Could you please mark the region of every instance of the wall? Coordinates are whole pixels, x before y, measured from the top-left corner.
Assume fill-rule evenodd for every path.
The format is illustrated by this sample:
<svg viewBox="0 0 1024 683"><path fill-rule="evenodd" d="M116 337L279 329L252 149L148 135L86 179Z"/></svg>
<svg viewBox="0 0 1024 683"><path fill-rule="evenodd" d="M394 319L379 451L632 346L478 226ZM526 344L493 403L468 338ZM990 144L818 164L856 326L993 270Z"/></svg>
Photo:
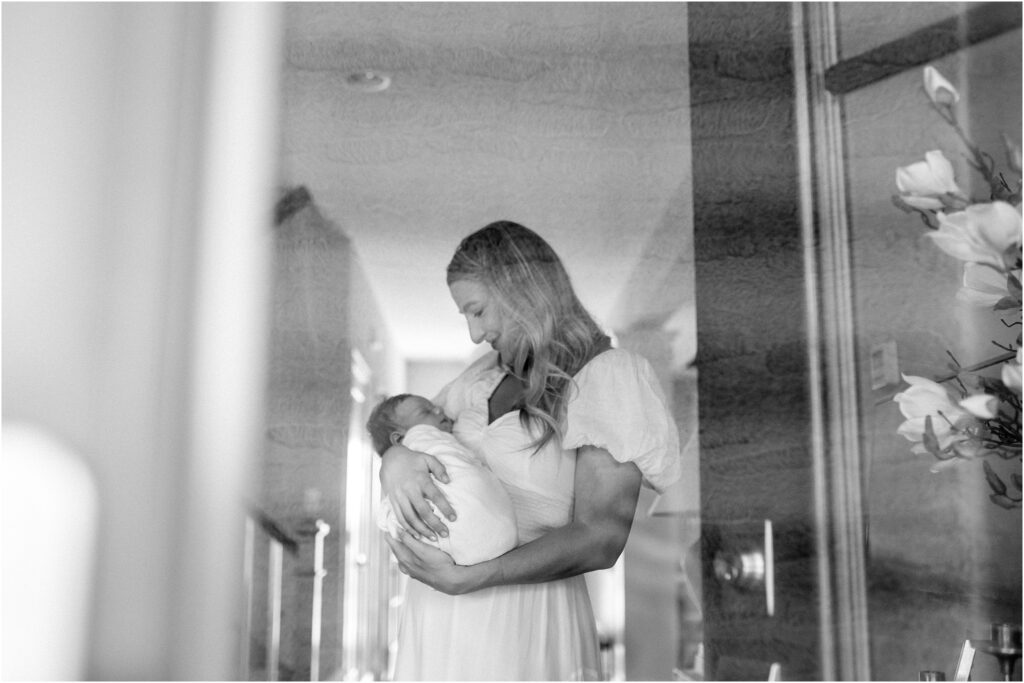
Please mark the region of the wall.
<svg viewBox="0 0 1024 683"><path fill-rule="evenodd" d="M686 670L691 676L696 665L694 657L700 631L694 632L694 619L700 608L700 581L699 572L685 571L684 565L699 543L699 465L696 451L683 447L697 429L697 390L695 373L673 370L673 334L663 329L638 328L616 331L619 347L633 351L648 359L657 374L679 432L684 481L666 491L665 497L675 497L668 512L651 514L665 504L653 490L642 488L631 532L622 557L624 600L624 644L626 680L669 680Z"/></svg>
<svg viewBox="0 0 1024 683"><path fill-rule="evenodd" d="M310 555L312 525L316 518L323 518L333 529L325 540L325 563L332 569L324 579L324 664L329 667L339 660L337 629L341 621L336 603L342 583L337 568L341 566L338 538L343 535L345 518L343 500L345 464L351 407L351 340L348 322L352 257L349 239L332 229L313 206L308 206L277 227L277 235L266 427L259 506L303 545L302 555L289 562L284 581L281 664L284 678L309 677L309 647L312 601L312 559Z"/></svg>
<svg viewBox="0 0 1024 683"><path fill-rule="evenodd" d="M368 278L363 260L357 248L354 252L350 282L351 294L349 324L356 363L366 372L357 378L360 400L353 407L348 453L346 496L352 498L346 522L346 586L343 598L346 615L343 634L344 664L348 669L333 672L333 678L373 675L378 680L386 677L390 639L397 627L397 610L391 598L402 576L377 525L381 495L379 475L380 459L373 450L365 426L376 397L403 382L406 368L392 333L384 319L377 295ZM355 501L359 501L358 513L352 514Z"/></svg>
<svg viewBox="0 0 1024 683"><path fill-rule="evenodd" d="M313 581L313 522L320 517L332 528L324 540L323 604L319 675L323 678L340 672L343 662L344 598L347 538L352 520L348 519L346 499L349 454L370 459L371 453L352 452L362 433L362 419L355 419L360 433L353 434L353 412L361 413L377 388L396 383L392 344L352 243L336 223L322 215L312 202L278 225L275 269L266 428L258 506L299 541L299 553L286 561L282 618L281 679L309 678ZM259 671L265 664L263 645L266 621L260 616L254 628L254 668ZM368 379L370 392L362 404L354 400L353 387ZM366 379L353 377L355 353L370 372ZM265 601L261 597L256 615L263 615Z"/></svg>
<svg viewBox="0 0 1024 683"><path fill-rule="evenodd" d="M409 360L406 365L406 382L404 391L429 397L435 396L445 385L456 377L467 365L469 361L423 361Z"/></svg>

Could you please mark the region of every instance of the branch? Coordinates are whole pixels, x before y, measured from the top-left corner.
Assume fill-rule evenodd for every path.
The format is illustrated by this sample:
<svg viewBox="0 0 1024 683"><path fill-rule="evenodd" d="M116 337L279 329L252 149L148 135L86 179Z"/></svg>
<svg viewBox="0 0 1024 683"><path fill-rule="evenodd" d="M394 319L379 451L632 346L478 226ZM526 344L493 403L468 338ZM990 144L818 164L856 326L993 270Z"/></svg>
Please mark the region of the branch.
<svg viewBox="0 0 1024 683"><path fill-rule="evenodd" d="M946 376L941 377L935 380L939 384L956 378L961 374L967 372L974 372L1006 362L1015 358L1016 352L1009 352L981 362L971 366L960 368L959 372Z"/></svg>

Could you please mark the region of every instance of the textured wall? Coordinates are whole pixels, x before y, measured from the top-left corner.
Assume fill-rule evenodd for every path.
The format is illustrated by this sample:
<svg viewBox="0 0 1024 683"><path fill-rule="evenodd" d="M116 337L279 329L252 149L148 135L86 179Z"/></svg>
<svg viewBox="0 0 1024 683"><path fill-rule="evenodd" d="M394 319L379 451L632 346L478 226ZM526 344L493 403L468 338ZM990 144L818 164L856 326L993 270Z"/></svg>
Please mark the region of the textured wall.
<svg viewBox="0 0 1024 683"><path fill-rule="evenodd" d="M789 35L790 5L780 3L691 3L690 34L693 159L694 234L697 290L697 351L704 564L704 613L709 676L767 677L769 663L780 662L785 679L819 679L815 581L807 531L813 527L805 310L801 235L798 215L792 60ZM710 562L716 552L735 544L741 526L759 532L764 519L772 519L783 538L777 544L777 615L767 618L763 597L724 586L713 578Z"/></svg>
<svg viewBox="0 0 1024 683"><path fill-rule="evenodd" d="M266 438L262 461L260 507L300 543L297 556L286 556L282 634L282 677L308 676L311 621L313 519L322 518L332 527L325 540L323 595L323 620L320 673L324 677L341 667L342 597L344 582L346 459L349 451L351 411L362 409L353 402L353 352L358 352L371 371L368 402L379 388L395 385L390 338L350 240L311 203L277 227L277 233ZM259 593L255 637L261 640L264 633L263 598ZM258 573L265 568L265 559L257 553ZM262 660L261 644L254 653L257 662Z"/></svg>
<svg viewBox="0 0 1024 683"><path fill-rule="evenodd" d="M338 539L343 536L345 517L342 497L351 403L351 340L348 322L350 281L353 259L350 241L329 226L314 206L308 206L278 227L273 302L273 323L267 403L267 437L263 460L261 505L267 513L300 542L300 555L286 562L283 603L282 652L283 676L308 676L312 578L306 574L311 568L309 525L316 516L325 519L333 528L325 543L325 563L331 568L324 582L324 664L329 670L338 660L336 633L340 623L336 600L343 582L341 555Z"/></svg>

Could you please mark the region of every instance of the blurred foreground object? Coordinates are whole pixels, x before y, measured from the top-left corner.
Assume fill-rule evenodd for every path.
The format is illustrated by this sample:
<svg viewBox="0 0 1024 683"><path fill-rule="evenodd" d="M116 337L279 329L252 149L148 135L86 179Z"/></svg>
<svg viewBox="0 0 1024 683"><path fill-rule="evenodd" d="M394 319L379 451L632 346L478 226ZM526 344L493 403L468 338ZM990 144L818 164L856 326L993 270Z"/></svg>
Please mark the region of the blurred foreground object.
<svg viewBox="0 0 1024 683"><path fill-rule="evenodd" d="M2 484L3 488L3 642L3 680L83 680L85 669L86 637L95 557L98 498L93 476L80 456L39 429L23 424L4 424L3 429Z"/></svg>

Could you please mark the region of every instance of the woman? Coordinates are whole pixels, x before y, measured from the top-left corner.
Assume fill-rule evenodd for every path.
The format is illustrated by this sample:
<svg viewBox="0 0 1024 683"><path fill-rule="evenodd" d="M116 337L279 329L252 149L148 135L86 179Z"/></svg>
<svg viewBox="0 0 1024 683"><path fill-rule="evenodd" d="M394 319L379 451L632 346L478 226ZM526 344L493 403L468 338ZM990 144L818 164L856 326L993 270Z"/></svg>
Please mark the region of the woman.
<svg viewBox="0 0 1024 683"><path fill-rule="evenodd" d="M642 480L660 491L680 476L678 434L650 365L638 355L615 349L577 299L561 261L546 242L527 228L511 222L496 222L470 235L460 245L446 271L450 291L475 343L487 342L493 349L442 390L435 402L456 419L454 434L478 451L508 490L516 512L520 546L496 559L470 566L456 565L447 555L416 539L445 533L444 524L432 513L430 501L451 520L454 512L431 479L432 474L445 481L444 468L432 457L396 445L384 454L381 476L383 487L401 524L410 531L389 542L402 570L410 576L400 625L394 679L436 680L586 680L600 677L596 629L583 573L613 566L627 540Z"/></svg>

